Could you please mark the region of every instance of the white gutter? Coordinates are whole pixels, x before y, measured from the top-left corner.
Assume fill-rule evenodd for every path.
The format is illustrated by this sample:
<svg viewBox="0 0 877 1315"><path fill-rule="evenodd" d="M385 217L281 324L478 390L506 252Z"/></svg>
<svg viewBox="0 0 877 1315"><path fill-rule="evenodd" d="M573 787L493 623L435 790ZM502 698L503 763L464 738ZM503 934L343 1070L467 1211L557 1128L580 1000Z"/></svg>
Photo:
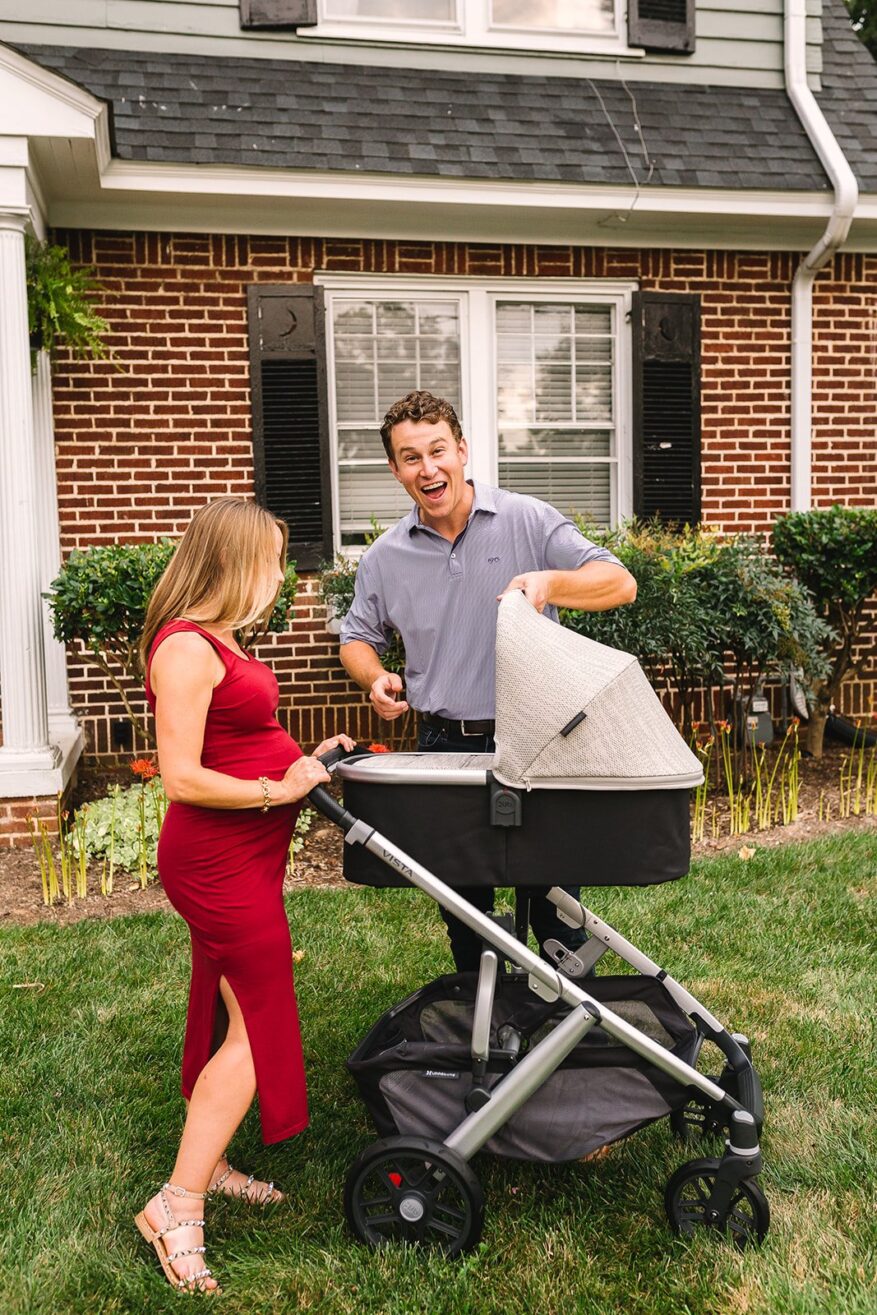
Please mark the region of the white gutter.
<svg viewBox="0 0 877 1315"><path fill-rule="evenodd" d="M846 239L857 206L858 184L844 155L807 83L806 68L806 0L785 0L784 45L786 90L806 133L830 179L835 193L832 212L823 235L802 260L793 278L791 309L791 511L806 511L811 507L812 343L812 291L817 272L825 266Z"/></svg>

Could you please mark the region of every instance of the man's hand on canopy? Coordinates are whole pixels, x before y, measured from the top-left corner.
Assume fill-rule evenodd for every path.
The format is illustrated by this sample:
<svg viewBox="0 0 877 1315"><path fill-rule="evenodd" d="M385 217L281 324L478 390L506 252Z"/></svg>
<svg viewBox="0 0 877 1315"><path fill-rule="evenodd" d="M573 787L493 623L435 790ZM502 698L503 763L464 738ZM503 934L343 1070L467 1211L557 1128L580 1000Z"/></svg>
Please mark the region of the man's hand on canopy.
<svg viewBox="0 0 877 1315"><path fill-rule="evenodd" d="M548 571L532 571L517 576L512 579L498 597L499 599L514 591L523 591L528 602L534 607L537 612L542 613L545 607L550 601L550 587L552 572Z"/></svg>

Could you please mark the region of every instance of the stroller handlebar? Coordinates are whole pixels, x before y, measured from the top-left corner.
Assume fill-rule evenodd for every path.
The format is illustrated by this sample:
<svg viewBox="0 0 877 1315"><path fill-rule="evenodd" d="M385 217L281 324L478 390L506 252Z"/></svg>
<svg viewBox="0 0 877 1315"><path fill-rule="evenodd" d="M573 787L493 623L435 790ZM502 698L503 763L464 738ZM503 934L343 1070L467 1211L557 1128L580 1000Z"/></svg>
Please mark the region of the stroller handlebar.
<svg viewBox="0 0 877 1315"><path fill-rule="evenodd" d="M316 786L307 796L308 803L341 828L346 834L356 821L329 792L324 786ZM356 748L350 751L339 745L317 758L330 774L336 765L348 757L361 756L369 751Z"/></svg>

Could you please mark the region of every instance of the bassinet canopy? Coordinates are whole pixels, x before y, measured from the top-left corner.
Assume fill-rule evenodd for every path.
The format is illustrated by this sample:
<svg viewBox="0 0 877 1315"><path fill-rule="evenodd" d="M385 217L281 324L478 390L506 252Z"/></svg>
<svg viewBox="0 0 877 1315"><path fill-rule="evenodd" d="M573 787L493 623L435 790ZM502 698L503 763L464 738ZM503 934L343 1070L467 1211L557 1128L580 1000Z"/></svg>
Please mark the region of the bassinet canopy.
<svg viewBox="0 0 877 1315"><path fill-rule="evenodd" d="M697 786L704 780L701 764L677 731L634 656L598 643L542 617L518 590L502 598L498 612L496 651L496 754L491 770L500 783L511 787L615 790L680 789Z"/></svg>

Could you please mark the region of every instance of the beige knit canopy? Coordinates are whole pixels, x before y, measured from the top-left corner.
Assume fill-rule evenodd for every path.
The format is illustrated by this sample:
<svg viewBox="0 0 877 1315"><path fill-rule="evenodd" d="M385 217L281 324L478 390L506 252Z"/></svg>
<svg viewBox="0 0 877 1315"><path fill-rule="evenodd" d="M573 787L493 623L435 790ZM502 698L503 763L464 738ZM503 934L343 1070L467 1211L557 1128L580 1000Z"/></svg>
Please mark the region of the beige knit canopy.
<svg viewBox="0 0 877 1315"><path fill-rule="evenodd" d="M622 790L692 788L704 780L700 762L676 730L634 656L593 641L540 615L518 590L501 599L498 614L496 652L496 754L491 771L500 782L511 787Z"/></svg>

